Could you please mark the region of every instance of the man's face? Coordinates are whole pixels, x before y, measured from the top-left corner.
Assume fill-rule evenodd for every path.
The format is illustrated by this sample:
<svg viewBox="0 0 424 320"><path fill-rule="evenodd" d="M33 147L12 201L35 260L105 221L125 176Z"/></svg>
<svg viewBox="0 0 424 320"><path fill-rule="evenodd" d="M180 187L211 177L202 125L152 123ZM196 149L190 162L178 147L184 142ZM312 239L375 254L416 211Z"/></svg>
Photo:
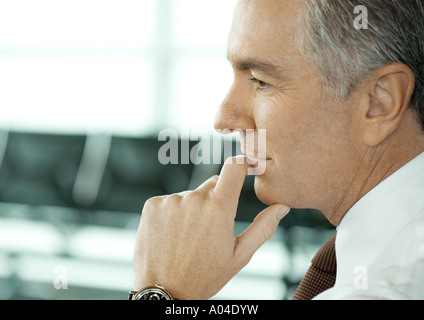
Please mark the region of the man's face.
<svg viewBox="0 0 424 320"><path fill-rule="evenodd" d="M240 0L237 6L228 42L228 56L234 69L234 83L218 111L215 125L216 129L240 130L242 142L248 129L266 129L266 170L263 175L256 177L255 184L256 192L260 200L267 204L282 203L295 208L315 208L324 211L329 202L340 200L352 176L352 147L359 142L353 140L352 119L348 102L324 99L320 72L302 58L295 43L298 15L307 8L303 0ZM248 154L254 157L262 156L257 154ZM329 204L334 207L337 203Z"/></svg>

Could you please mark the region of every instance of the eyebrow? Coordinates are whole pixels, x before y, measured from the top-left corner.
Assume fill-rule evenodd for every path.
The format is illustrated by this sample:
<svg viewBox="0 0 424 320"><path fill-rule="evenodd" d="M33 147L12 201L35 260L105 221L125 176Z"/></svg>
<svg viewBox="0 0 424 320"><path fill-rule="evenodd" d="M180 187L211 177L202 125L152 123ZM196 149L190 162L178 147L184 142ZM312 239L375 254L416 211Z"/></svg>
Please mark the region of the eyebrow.
<svg viewBox="0 0 424 320"><path fill-rule="evenodd" d="M282 59L282 62L278 64L273 63L259 60L260 59L251 58L243 60L236 60L232 61L230 57L227 54L227 59L233 66L236 70L242 71L255 70L266 74L272 77L277 79L286 78L287 71L288 69L288 65L286 61Z"/></svg>

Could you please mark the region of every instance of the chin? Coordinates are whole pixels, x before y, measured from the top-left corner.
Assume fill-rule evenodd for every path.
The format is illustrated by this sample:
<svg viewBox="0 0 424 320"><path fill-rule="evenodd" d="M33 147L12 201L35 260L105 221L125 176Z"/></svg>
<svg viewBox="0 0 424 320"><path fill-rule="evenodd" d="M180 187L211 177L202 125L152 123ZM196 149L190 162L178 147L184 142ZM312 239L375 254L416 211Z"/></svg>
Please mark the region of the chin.
<svg viewBox="0 0 424 320"><path fill-rule="evenodd" d="M266 205L270 206L276 204L282 204L290 207L295 209L295 205L298 205L296 198L297 194L292 187L286 188L294 184L286 183L291 179L285 175L274 166L272 161L268 161L266 169L263 175L257 175L255 178L254 187L256 195L259 200Z"/></svg>
<svg viewBox="0 0 424 320"><path fill-rule="evenodd" d="M279 203L283 204L281 195L275 194L276 190L279 190L278 186L273 185L273 183L267 179L265 175L261 175L263 176L256 176L255 178L255 182L254 186L255 188L255 192L259 200L263 203L267 205L272 205L278 203Z"/></svg>

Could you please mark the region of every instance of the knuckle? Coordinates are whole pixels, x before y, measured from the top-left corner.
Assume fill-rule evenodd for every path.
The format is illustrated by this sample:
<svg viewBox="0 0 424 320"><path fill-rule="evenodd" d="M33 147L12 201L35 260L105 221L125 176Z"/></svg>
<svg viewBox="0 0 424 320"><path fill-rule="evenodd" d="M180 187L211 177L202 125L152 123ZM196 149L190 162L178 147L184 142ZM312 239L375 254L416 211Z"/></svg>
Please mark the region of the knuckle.
<svg viewBox="0 0 424 320"><path fill-rule="evenodd" d="M161 197L154 197L147 200L144 205L144 209L142 210L147 210L156 208L162 204L163 200Z"/></svg>
<svg viewBox="0 0 424 320"><path fill-rule="evenodd" d="M173 194L169 195L166 199L166 202L175 202L179 201L182 197L180 194Z"/></svg>
<svg viewBox="0 0 424 320"><path fill-rule="evenodd" d="M263 238L267 240L271 239L274 236L276 229L275 227L267 223L263 225L261 229Z"/></svg>
<svg viewBox="0 0 424 320"><path fill-rule="evenodd" d="M219 179L219 175L215 175L213 176L208 180L211 182L212 188L215 186Z"/></svg>
<svg viewBox="0 0 424 320"><path fill-rule="evenodd" d="M191 192L187 192L184 196L184 199L187 200L187 199L190 200L196 198L199 193L198 191L189 191Z"/></svg>
<svg viewBox="0 0 424 320"><path fill-rule="evenodd" d="M192 207L193 206L199 203L204 199L204 195L202 192L195 190L185 195L183 200L185 204L187 204Z"/></svg>
<svg viewBox="0 0 424 320"><path fill-rule="evenodd" d="M168 196L165 201L165 206L167 209L171 209L171 208L176 210L177 208L181 207L181 205L183 201L187 196L187 194L185 193L183 194L173 194Z"/></svg>
<svg viewBox="0 0 424 320"><path fill-rule="evenodd" d="M156 215L156 213L160 211L159 209L161 208L164 202L164 199L161 197L154 197L149 199L144 203L144 205L142 211L142 217L151 217L152 215Z"/></svg>

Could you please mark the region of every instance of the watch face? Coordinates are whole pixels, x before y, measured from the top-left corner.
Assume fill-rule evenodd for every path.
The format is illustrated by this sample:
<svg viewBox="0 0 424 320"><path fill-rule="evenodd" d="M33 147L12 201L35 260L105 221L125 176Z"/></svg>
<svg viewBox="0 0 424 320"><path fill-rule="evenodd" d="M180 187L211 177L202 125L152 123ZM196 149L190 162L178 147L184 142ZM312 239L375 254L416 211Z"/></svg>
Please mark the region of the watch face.
<svg viewBox="0 0 424 320"><path fill-rule="evenodd" d="M136 300L171 300L171 297L164 291L158 288L149 288L138 293L134 298Z"/></svg>

